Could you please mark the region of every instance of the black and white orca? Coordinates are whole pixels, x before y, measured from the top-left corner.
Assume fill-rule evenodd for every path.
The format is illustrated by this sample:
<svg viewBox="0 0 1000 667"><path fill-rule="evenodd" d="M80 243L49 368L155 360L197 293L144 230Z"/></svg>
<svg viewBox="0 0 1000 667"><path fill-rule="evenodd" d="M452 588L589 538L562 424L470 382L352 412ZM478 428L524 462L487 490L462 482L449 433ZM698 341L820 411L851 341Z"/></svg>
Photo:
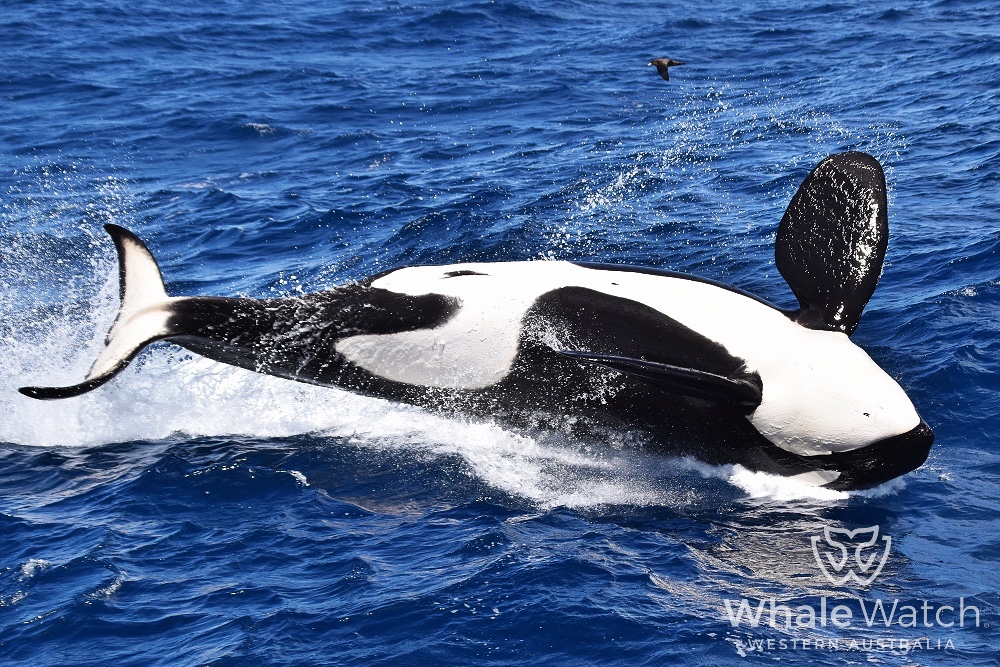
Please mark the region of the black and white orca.
<svg viewBox="0 0 1000 667"><path fill-rule="evenodd" d="M789 205L777 232L776 265L799 301L799 309L784 311L736 288L692 276L652 269L563 261L480 263L399 268L358 282L302 297L267 299L168 296L155 258L139 238L119 226L107 225L119 256L121 310L87 378L72 387L22 387L21 393L39 399L65 398L89 392L113 378L150 342L166 340L214 360L294 380L343 388L448 412L497 418L518 428L568 428L571 433L596 433L609 427L642 434L649 446L714 463L736 464L835 489L857 489L877 485L920 466L926 458L934 437L901 387L849 339L880 277L888 236L885 178L879 163L866 153L848 152L826 158L808 175Z"/></svg>

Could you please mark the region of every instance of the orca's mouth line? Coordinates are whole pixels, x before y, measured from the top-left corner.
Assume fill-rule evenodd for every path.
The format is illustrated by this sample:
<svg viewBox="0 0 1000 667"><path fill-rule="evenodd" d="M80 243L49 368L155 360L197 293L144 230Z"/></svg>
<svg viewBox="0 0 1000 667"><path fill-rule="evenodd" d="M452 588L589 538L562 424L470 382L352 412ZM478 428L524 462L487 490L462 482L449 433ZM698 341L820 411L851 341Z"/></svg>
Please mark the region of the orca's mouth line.
<svg viewBox="0 0 1000 667"><path fill-rule="evenodd" d="M922 420L918 425L908 432L883 439L869 445L853 450L815 457L817 461L822 460L824 467L841 472L840 477L824 486L838 490L861 490L877 486L918 468L926 461L934 440L933 430Z"/></svg>

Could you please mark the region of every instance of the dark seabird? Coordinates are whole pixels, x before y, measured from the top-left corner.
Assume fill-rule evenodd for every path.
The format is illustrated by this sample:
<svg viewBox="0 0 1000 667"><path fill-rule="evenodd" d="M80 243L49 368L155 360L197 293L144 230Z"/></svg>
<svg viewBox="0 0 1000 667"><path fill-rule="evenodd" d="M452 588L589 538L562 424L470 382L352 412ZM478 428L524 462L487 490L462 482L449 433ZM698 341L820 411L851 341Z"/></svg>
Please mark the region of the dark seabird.
<svg viewBox="0 0 1000 667"><path fill-rule="evenodd" d="M668 68L671 66L676 66L685 64L685 63L666 58L656 58L649 62L646 66L655 65L661 77L665 80L669 81L669 77Z"/></svg>

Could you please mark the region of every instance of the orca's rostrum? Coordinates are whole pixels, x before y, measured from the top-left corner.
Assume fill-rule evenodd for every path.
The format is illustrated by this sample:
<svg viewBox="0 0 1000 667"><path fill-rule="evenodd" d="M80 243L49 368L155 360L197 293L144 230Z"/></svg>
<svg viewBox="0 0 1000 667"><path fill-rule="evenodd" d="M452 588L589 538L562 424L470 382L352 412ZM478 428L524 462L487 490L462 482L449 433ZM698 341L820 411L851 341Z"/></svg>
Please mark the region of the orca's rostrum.
<svg viewBox="0 0 1000 667"><path fill-rule="evenodd" d="M878 161L865 153L847 152L824 159L801 184L779 225L775 251L776 265L799 301L799 309L786 312L735 288L691 276L652 269L562 261L478 263L400 268L354 283L302 297L266 299L167 296L156 261L139 238L119 226L107 225L119 256L121 308L103 349L84 381L71 387L24 387L21 393L39 399L65 398L88 392L116 376L147 344L164 339L212 359L260 372L315 384L335 386L449 412L495 417L516 427L568 427L578 434L609 428L640 432L670 454L691 455L710 463L731 463L836 489L858 489L880 484L923 464L934 437L901 387L849 339L880 278L888 237L885 179Z"/></svg>

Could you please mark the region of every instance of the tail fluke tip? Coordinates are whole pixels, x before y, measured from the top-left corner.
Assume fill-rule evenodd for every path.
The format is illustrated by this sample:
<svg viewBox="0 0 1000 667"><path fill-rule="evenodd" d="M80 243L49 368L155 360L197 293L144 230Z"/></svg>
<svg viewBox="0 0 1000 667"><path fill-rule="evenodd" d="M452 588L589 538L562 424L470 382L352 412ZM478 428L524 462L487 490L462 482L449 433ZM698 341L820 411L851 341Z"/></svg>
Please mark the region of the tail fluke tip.
<svg viewBox="0 0 1000 667"><path fill-rule="evenodd" d="M18 392L25 396L40 400L50 400L74 397L86 393L110 380L114 373L90 379L78 384L64 387L19 387Z"/></svg>

